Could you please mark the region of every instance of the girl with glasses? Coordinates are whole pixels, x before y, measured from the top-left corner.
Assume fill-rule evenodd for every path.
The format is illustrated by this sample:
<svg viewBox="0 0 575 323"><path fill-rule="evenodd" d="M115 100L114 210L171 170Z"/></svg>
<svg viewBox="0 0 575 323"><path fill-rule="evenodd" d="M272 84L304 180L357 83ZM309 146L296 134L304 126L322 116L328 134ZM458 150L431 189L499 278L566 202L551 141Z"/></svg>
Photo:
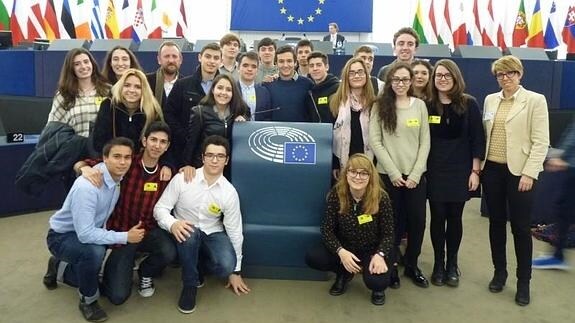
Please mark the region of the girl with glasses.
<svg viewBox="0 0 575 323"><path fill-rule="evenodd" d="M334 157L333 166L333 178L337 179L339 175L339 170L346 164L349 157L356 153L364 153L373 158L373 154L368 144L368 138L370 114L370 108L375 98L375 94L370 80L369 82L366 66L362 59L356 58L352 58L345 65L341 73L341 82L338 89L330 98L329 103L331 112L336 120L333 127L333 151Z"/></svg>
<svg viewBox="0 0 575 323"><path fill-rule="evenodd" d="M413 72L409 64L402 62L396 62L390 66L386 75L383 93L379 96L372 110L369 138L369 142L377 159L377 168L385 185L389 192L394 207L395 225L394 258L390 286L394 288L399 288L400 282L397 272L397 264L400 256L399 249L402 233L406 231L408 235L408 241L405 258L405 275L413 280L418 287L428 287L428 281L418 267L418 258L420 254L425 229L426 205L426 183L424 174L430 146L429 128L427 108L422 100L414 97L410 82L413 78Z"/></svg>
<svg viewBox="0 0 575 323"><path fill-rule="evenodd" d="M382 305L386 302L384 292L389 283L390 254L393 247L393 219L391 203L387 194L383 189L376 169L370 158L364 154L355 154L350 157L341 174L336 184L328 195L326 212L321 225L321 230L323 243L307 252L306 257L306 263L312 268L323 271L336 272L336 280L329 290L330 295L339 296L346 292L348 283L352 280L355 274L361 273L365 285L372 291L371 302L375 305Z"/></svg>
<svg viewBox="0 0 575 323"><path fill-rule="evenodd" d="M427 164L428 196L431 214L430 230L435 259L431 280L432 284L439 286L446 284L452 287L457 287L459 283L459 273L457 257L463 233L462 218L465 202L471 197L479 197L480 164L485 152L485 137L481 121L481 115L478 104L474 97L464 93L465 83L458 67L452 60L443 59L436 62L432 75L432 81L428 84L429 94L428 109L431 139L431 148Z"/></svg>

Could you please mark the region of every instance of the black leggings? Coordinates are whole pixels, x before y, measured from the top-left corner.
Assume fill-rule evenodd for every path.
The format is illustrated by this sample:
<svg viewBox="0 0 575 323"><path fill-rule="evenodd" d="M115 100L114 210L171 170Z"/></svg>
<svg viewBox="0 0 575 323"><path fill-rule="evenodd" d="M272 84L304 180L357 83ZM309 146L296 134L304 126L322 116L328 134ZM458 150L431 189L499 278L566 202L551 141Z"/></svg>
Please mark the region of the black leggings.
<svg viewBox="0 0 575 323"><path fill-rule="evenodd" d="M429 201L431 214L430 229L431 238L435 256L435 263L442 263L445 259L445 249L447 245L447 256L448 260L457 255L462 238L463 231L462 220L463 209L465 202L439 202Z"/></svg>
<svg viewBox="0 0 575 323"><path fill-rule="evenodd" d="M342 274L347 272L343 265L341 264L339 256L330 252L323 244L311 248L307 251L305 260L307 265L315 270L335 272L337 274ZM363 268L362 273L364 283L369 290L376 291L384 291L389 284L389 270L385 273L381 274L370 274L368 267L371 260L372 253L367 252L360 254L356 253L355 255L360 259L360 266ZM386 264L388 268L390 268L390 264L386 258Z"/></svg>

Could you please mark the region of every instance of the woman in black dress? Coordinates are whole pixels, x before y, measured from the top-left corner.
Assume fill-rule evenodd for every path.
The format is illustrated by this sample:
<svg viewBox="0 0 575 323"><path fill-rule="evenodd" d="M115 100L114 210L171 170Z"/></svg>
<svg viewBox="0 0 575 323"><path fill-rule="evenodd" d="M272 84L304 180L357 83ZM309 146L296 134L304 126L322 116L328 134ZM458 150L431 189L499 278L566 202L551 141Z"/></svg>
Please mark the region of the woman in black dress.
<svg viewBox="0 0 575 323"><path fill-rule="evenodd" d="M428 158L427 176L428 182L428 193L431 215L430 229L435 258L435 262L431 280L434 285L440 286L446 284L453 287L459 286L459 275L457 256L462 237L462 215L465 202L474 194L478 196L480 168L485 152L485 136L482 125L480 112L477 101L471 96L464 93L465 83L457 65L452 60L444 59L436 62L429 85L428 109L431 140L431 148Z"/></svg>

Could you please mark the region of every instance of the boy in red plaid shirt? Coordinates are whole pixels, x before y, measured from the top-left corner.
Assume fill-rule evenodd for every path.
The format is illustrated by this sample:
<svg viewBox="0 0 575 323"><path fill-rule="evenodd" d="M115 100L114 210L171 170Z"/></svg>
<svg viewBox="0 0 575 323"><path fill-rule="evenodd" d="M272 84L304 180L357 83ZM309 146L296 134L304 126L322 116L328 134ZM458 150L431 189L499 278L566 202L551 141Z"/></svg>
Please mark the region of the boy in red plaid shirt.
<svg viewBox="0 0 575 323"><path fill-rule="evenodd" d="M166 152L170 144L170 130L167 124L158 121L151 124L146 130L142 139L143 151L135 156L131 166L121 182L120 196L114 210L107 223L107 230L126 231L135 225L139 225L145 232L144 240L136 244L114 245L105 265L102 289L103 294L107 296L111 303L118 305L124 303L131 294L133 268L137 253L147 253L148 255L138 268L139 284L138 290L141 296L150 297L155 293L153 278L159 275L165 267L175 259L176 255L175 246L169 234L158 227L153 215L154 206L169 182L160 180L160 170L163 166L160 161L160 157ZM79 168L83 176L90 180L96 186L101 185L101 175L85 164Z"/></svg>

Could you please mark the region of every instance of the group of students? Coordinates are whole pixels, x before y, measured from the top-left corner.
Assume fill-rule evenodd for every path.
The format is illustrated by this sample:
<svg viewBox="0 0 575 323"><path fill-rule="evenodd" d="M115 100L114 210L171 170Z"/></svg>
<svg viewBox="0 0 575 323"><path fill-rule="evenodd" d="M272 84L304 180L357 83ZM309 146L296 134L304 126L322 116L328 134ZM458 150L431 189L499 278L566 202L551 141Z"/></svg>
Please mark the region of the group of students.
<svg viewBox="0 0 575 323"><path fill-rule="evenodd" d="M313 50L313 44L305 39L294 48L288 46L277 48L270 38L261 39L256 52L239 53L239 38L232 34L225 35L220 42L206 45L198 55L199 65L193 74L183 78L178 72L183 59L177 45L168 41L158 49L159 70L145 76L133 54L127 48L116 48L107 55L103 77L89 51L74 48L66 57L48 124L65 123L86 141L78 161L103 151L104 163L89 169L89 160L76 165L77 172L83 174L73 185L62 209L53 216L48 241L52 255L44 284L54 289L57 278L74 284L73 276L92 279L88 288L80 283L80 309L86 319L97 321L107 317L96 301L98 297L97 271L102 263L104 248L97 247L97 262L90 263L94 276L78 275L66 263L82 262L57 247L62 235L72 232L78 244L115 245L129 243L130 257L112 257L133 265L135 250L155 251L141 244L158 225L175 245L162 249L163 258L148 257L140 267L139 293L151 296L154 276L178 254L182 267L183 286L178 306L181 312L190 313L195 309L197 287L203 284L203 270L197 259L205 254L226 264L216 263L208 270L228 279L236 294L250 291L240 276L242 235L238 195L229 183L232 124L249 120L332 123L333 127L333 188L328 195L326 213L321 226L323 245L309 250L305 260L313 268L337 273L329 294L342 295L353 275L362 271L373 304L384 305L386 287L400 288L398 265L404 262L404 275L422 288L430 285L418 265L425 228L426 200L430 201L432 242L435 258L431 282L435 285L459 285L458 249L462 239L462 215L465 201L478 194L481 182L490 217L489 233L495 274L488 289L498 293L506 283L506 221L509 213L518 262L516 303L524 306L530 302L531 255L530 216L533 189L549 145L547 105L544 97L519 85L524 72L520 60L510 55L494 61L491 69L502 91L486 97L482 113L476 100L465 92L465 80L455 62L444 58L432 66L424 60L412 60L418 41L416 31L404 27L393 37L398 59L386 67L381 80L371 76L375 56L369 46L361 46L342 69L340 79L329 73L328 56ZM98 220L89 222L90 234L79 230L74 214L83 210L70 204L77 186L109 190L91 195L107 194L110 205L93 204ZM127 266L108 266L104 271L104 292L117 305L129 296L131 276ZM132 152L113 154L114 140L125 137L134 143L132 167L138 168L139 185L126 180L129 164L112 175L110 160L132 159ZM148 223L125 211L121 225L114 226L114 217L119 208L139 205L123 195L149 200L145 211L138 212ZM116 274L105 274L117 267L123 267L122 279L108 280ZM400 255L399 245L405 234L408 240L404 258ZM147 142L155 132L164 133L152 144ZM114 187L125 176L120 192ZM148 181L149 176L157 176L157 181ZM410 54L412 62L401 60ZM93 238L80 240L85 233Z"/></svg>

